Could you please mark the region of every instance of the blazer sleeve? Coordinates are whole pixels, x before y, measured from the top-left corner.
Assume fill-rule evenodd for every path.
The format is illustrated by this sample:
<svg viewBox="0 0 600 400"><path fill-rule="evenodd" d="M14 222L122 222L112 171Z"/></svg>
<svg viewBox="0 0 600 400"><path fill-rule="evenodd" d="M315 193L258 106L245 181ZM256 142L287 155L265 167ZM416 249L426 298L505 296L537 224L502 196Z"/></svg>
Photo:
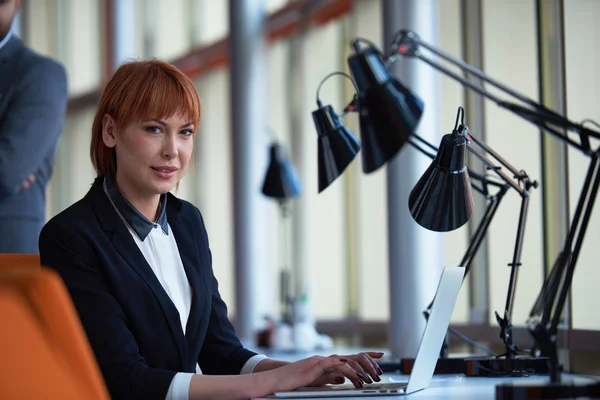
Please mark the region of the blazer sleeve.
<svg viewBox="0 0 600 400"><path fill-rule="evenodd" d="M176 372L158 369L149 367L144 359L139 353L139 349L135 339L128 326L127 320L119 304L110 291L104 279L94 250L77 232L66 226L49 223L42 230L39 241L41 264L56 270L61 276L67 286L105 379L106 384L113 399L151 399L164 400Z"/></svg>
<svg viewBox="0 0 600 400"><path fill-rule="evenodd" d="M252 357L257 354L243 347L235 332L234 328L229 319L227 313L227 308L219 293L217 280L212 269L212 259L209 247L207 234L202 220L201 224L204 234L204 244L208 253L209 262L212 281L211 286L212 296L210 317L207 331L203 345L199 356L198 363L203 373L214 375L236 375L240 373L245 363Z"/></svg>
<svg viewBox="0 0 600 400"><path fill-rule="evenodd" d="M41 58L39 62L27 72L17 88L17 92L6 110L0 133L0 195L7 194L15 194L22 190L21 183L43 163L46 158L54 152L60 135L65 114L67 98L67 80L64 68L59 64L53 61Z"/></svg>

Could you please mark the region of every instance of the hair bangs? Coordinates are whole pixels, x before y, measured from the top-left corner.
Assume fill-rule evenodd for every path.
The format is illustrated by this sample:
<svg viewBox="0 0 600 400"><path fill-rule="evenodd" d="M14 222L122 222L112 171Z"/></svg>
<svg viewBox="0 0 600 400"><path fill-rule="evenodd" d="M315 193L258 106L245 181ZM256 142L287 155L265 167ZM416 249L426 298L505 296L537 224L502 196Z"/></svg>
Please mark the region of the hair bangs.
<svg viewBox="0 0 600 400"><path fill-rule="evenodd" d="M169 64L157 61L151 61L146 64L144 69L135 71L127 77L126 91L123 95L123 99L114 117L119 125L148 120L168 118L175 115L183 117L194 124L194 129L198 128L200 117L200 103L196 89L191 80Z"/></svg>

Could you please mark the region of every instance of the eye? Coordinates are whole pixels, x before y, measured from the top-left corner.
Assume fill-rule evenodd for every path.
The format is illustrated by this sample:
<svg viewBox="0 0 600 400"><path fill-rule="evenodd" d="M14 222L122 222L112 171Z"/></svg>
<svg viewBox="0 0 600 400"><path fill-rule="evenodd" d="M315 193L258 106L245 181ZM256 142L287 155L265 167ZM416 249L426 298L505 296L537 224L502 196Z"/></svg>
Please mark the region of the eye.
<svg viewBox="0 0 600 400"><path fill-rule="evenodd" d="M145 130L152 133L161 133L161 128L157 126L148 126L150 127L146 127Z"/></svg>
<svg viewBox="0 0 600 400"><path fill-rule="evenodd" d="M184 135L185 136L191 136L193 135L193 131L189 129L185 129L180 132L180 133Z"/></svg>

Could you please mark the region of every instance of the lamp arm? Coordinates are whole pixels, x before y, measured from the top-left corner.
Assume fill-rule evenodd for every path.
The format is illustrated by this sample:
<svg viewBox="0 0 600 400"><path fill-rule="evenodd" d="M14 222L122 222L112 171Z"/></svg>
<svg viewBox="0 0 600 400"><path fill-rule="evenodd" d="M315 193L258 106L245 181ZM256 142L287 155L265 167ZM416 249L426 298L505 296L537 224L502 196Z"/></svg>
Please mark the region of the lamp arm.
<svg viewBox="0 0 600 400"><path fill-rule="evenodd" d="M406 30L401 30L396 33L396 38L392 46L392 55L396 52L400 53L401 55L414 56L421 59L436 68L440 67L445 69L443 66L426 57L419 51L419 47L423 47L441 58L458 67L462 70L471 74L499 89L503 92L533 107L541 106L533 100L513 90L492 78L479 69L445 52L422 40L419 35L414 32ZM480 86L476 85L478 88L471 88L477 90L481 90L483 95L498 103L500 100L486 91ZM470 82L461 76L456 75L455 79L461 80L461 83Z"/></svg>
<svg viewBox="0 0 600 400"><path fill-rule="evenodd" d="M469 145L467 145L467 149L477 158L489 169L493 171L503 180L511 187L517 191L522 196L524 191L521 186L510 177L503 172L500 167L496 166L484 156L472 147Z"/></svg>
<svg viewBox="0 0 600 400"><path fill-rule="evenodd" d="M506 357L512 358L517 354L518 348L512 343L512 317L518 279L519 270L521 266L521 259L529 201L529 196L524 196L522 199L514 250L512 262L508 264L511 268L509 284L504 312L502 319L497 312L495 313L497 322L501 328L500 337L505 344L506 350Z"/></svg>
<svg viewBox="0 0 600 400"><path fill-rule="evenodd" d="M535 125L539 128L566 142L570 145L587 154L590 150L589 143L589 137L600 139L600 132L589 129L580 124L574 123L556 112L511 89L488 76L482 71L459 59L421 40L417 34L411 31L401 30L396 35L396 39L392 45L392 51L385 62L390 65L401 56L415 57L425 62L437 70L457 81L463 85L494 102L499 106L508 110ZM529 109L520 105L502 100L479 85L456 73L430 58L422 54L420 47L422 47L459 68L464 72L474 75L483 81L497 88L517 100L533 108ZM560 131L549 126L549 124L556 125L579 134L581 143L576 142Z"/></svg>
<svg viewBox="0 0 600 400"><path fill-rule="evenodd" d="M456 133L467 137L467 148L473 154L504 181L506 185L512 188L518 192L521 198L521 205L515 242L512 261L508 264L511 268L509 283L503 318L496 312L496 319L501 329L500 337L505 344L506 351L505 356L511 358L516 356L518 349L513 345L512 338L512 316L519 271L521 264L521 260L524 237L529 201L531 187L538 188L538 181L531 181L527 174L523 171L518 170L491 148L475 137L471 135L467 126L461 125ZM475 144L484 152L488 154L500 164L500 166L495 165L484 155L472 147L471 143ZM502 170L503 167L512 173L514 177L511 177Z"/></svg>
<svg viewBox="0 0 600 400"><path fill-rule="evenodd" d="M465 278L471 268L471 264L486 234L490 224L499 206L502 199L508 190L510 185L504 184L501 188L495 195L488 198L489 201L486 207L483 217L471 238L469 246L458 266L465 267Z"/></svg>
<svg viewBox="0 0 600 400"><path fill-rule="evenodd" d="M462 130L461 134L465 136L468 142L467 149L487 167L500 177L505 182L518 192L522 198L529 196L529 191L532 187L537 188L540 184L536 181L531 181L525 171L517 169L509 163L495 151L471 134L467 126L461 126ZM471 142L474 143L486 153L493 157L501 166L494 165L490 160L471 145ZM514 175L511 177L502 170L503 167L510 171Z"/></svg>
<svg viewBox="0 0 600 400"><path fill-rule="evenodd" d="M431 159L435 159L435 154L428 151L418 144L412 138L417 136L413 134L411 136L408 141L414 148L418 150L423 154ZM433 150L436 151L438 150Z"/></svg>

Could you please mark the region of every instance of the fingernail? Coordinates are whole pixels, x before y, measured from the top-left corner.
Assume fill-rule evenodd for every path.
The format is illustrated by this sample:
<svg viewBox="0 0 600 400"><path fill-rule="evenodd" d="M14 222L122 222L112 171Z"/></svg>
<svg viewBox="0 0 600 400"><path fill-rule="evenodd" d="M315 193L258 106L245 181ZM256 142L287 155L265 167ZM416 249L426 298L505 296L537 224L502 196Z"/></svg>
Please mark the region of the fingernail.
<svg viewBox="0 0 600 400"><path fill-rule="evenodd" d="M374 379L376 382L380 382L381 380L382 379L377 376L375 376Z"/></svg>
<svg viewBox="0 0 600 400"><path fill-rule="evenodd" d="M377 354L383 355L386 353L381 352L377 352Z"/></svg>
<svg viewBox="0 0 600 400"><path fill-rule="evenodd" d="M378 367L378 372L380 375L384 373L380 367Z"/></svg>

